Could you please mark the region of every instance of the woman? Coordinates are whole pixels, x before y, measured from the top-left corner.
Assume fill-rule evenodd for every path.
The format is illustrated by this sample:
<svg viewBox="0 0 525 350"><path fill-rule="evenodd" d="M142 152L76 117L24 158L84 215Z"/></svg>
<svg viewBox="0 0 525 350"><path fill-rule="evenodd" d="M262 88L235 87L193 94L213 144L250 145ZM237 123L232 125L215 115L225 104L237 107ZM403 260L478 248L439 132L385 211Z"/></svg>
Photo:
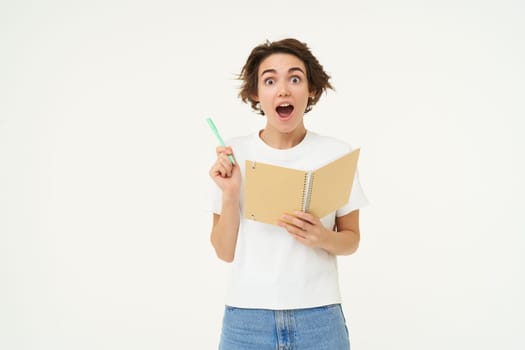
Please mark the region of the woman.
<svg viewBox="0 0 525 350"><path fill-rule="evenodd" d="M227 296L220 345L221 350L254 349L324 349L337 350L349 349L349 336L341 306L337 269L337 255L348 255L356 251L360 240L359 221L359 209L367 203L357 177L354 181L351 197L346 205L322 219L304 212L284 213L278 226L266 224L244 219L241 214L243 203L242 177L245 159L303 170L315 169L352 150L348 144L329 137L321 136L306 129L303 117L317 102L325 90L332 87L327 74L306 45L293 38L259 45L253 49L240 73L242 83L240 97L267 118L265 128L253 134L229 140L229 147L217 147L217 161L210 168L210 175L217 185L211 241L219 259L233 263L232 279ZM230 154L236 158L235 165L229 160Z"/></svg>

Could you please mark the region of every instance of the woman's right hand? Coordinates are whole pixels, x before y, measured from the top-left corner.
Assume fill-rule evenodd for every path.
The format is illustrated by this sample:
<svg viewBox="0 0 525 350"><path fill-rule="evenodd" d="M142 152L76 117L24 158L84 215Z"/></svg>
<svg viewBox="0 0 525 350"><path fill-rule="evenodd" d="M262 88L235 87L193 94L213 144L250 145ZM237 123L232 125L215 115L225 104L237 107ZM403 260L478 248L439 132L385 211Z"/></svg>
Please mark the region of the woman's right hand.
<svg viewBox="0 0 525 350"><path fill-rule="evenodd" d="M231 147L226 147L220 146L216 148L217 159L209 171L210 176L222 191L224 196L238 199L240 197L241 179L240 170L238 164L232 164L228 156L233 154Z"/></svg>

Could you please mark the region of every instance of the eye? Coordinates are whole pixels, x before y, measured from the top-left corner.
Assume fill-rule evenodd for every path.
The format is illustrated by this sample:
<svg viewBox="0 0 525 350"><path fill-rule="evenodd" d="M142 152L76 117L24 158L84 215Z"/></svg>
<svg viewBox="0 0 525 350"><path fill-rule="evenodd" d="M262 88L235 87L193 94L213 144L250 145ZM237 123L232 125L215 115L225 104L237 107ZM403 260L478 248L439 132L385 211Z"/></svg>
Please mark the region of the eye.
<svg viewBox="0 0 525 350"><path fill-rule="evenodd" d="M273 85L274 83L274 79L272 78L268 78L264 80L264 84L267 85Z"/></svg>
<svg viewBox="0 0 525 350"><path fill-rule="evenodd" d="M292 76L294 77L291 77L290 81L292 82L290 83L296 84L300 82L301 80L301 78L297 76Z"/></svg>

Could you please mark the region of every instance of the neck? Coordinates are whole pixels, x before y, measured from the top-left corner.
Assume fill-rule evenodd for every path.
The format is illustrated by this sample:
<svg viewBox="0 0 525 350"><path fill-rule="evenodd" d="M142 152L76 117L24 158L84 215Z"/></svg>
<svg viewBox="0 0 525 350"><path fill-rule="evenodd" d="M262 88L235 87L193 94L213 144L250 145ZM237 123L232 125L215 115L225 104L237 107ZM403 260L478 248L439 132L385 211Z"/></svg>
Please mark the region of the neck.
<svg viewBox="0 0 525 350"><path fill-rule="evenodd" d="M288 149L293 147L299 144L303 140L306 135L306 130L304 124L296 129L289 133L282 133L267 126L265 129L261 130L259 134L262 140L268 145L273 148L280 149Z"/></svg>

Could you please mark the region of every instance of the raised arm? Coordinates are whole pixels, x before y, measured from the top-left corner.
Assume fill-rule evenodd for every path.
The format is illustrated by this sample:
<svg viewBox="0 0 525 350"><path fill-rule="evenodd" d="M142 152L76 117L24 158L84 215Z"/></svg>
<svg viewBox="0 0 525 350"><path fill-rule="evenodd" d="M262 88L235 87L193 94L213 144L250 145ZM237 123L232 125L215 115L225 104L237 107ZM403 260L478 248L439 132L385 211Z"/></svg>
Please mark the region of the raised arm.
<svg viewBox="0 0 525 350"><path fill-rule="evenodd" d="M214 213L213 220L213 225L211 233L211 242L219 258L227 262L232 262L234 258L240 220L240 199L241 177L239 166L232 164L228 157L229 155L233 155L232 149L228 147L217 147L217 159L211 168L209 173L211 177L222 191L222 209L220 215Z"/></svg>

